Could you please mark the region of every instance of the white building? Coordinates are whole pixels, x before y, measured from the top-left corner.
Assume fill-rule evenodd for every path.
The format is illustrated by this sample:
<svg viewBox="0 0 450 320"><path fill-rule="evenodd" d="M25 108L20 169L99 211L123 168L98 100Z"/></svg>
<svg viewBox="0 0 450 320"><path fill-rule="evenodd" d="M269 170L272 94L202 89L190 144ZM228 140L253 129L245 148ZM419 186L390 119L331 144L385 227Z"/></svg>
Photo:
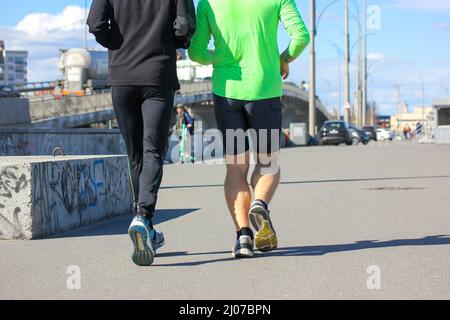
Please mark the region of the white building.
<svg viewBox="0 0 450 320"><path fill-rule="evenodd" d="M438 99L434 102L435 122L435 139L436 143L441 144L450 144L450 101L449 97L444 99Z"/></svg>
<svg viewBox="0 0 450 320"><path fill-rule="evenodd" d="M428 107L420 107L414 108L412 112L408 112L408 108L402 108L400 113L391 117L391 128L396 131L400 134L406 126L408 126L413 129L417 128L416 127L417 123L422 123L422 125L427 126L427 125L431 126L434 119L434 111L432 106Z"/></svg>
<svg viewBox="0 0 450 320"><path fill-rule="evenodd" d="M213 65L204 66L190 60L186 59L182 60L177 60L177 69L178 77L180 81L200 81L207 80L212 78L213 70Z"/></svg>
<svg viewBox="0 0 450 320"><path fill-rule="evenodd" d="M6 50L4 42L0 40L0 86L11 85L16 85L25 84L27 81L27 67L28 51L16 51Z"/></svg>

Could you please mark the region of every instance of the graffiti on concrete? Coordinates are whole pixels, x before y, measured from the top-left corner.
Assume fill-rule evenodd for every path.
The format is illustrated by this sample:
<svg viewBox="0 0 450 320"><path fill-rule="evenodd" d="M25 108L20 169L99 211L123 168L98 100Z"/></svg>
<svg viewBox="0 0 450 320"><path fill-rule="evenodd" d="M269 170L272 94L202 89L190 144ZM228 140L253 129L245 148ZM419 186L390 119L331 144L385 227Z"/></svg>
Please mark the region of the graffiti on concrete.
<svg viewBox="0 0 450 320"><path fill-rule="evenodd" d="M24 138L23 136L16 136L12 134L0 134L0 156L6 156L23 155L27 154L28 144L28 143Z"/></svg>
<svg viewBox="0 0 450 320"><path fill-rule="evenodd" d="M107 160L85 161L66 162L62 161L38 164L33 171L33 179L34 183L32 191L33 211L38 222L57 230L60 228L61 218L66 222L69 215L72 222L78 225L82 225L85 217L96 216L91 213L99 207L103 210L107 210L112 214L121 214L131 206L131 197L127 174L123 159L117 158L112 158Z"/></svg>
<svg viewBox="0 0 450 320"><path fill-rule="evenodd" d="M103 160L99 160L94 163L94 180L96 186L99 191L99 195L102 196L106 204L113 207L119 204L123 199L123 190L126 190L129 186L129 174L128 167L123 165L118 166L116 162L108 161L107 163Z"/></svg>
<svg viewBox="0 0 450 320"><path fill-rule="evenodd" d="M131 211L131 189L128 174L128 162L125 157L94 160L56 161L31 164L31 172L23 167L10 166L0 167L0 238L26 238L24 229L31 231L31 222L34 230L35 226L39 226L39 234L43 236L71 229L109 217L121 215Z"/></svg>
<svg viewBox="0 0 450 320"><path fill-rule="evenodd" d="M18 166L6 166L0 170L0 197L12 198L13 193L19 193L21 189L27 186L27 180L25 174L18 174ZM0 209L2 205L0 201Z"/></svg>
<svg viewBox="0 0 450 320"><path fill-rule="evenodd" d="M29 182L25 174L20 172L19 168L16 166L6 166L1 168L0 169L0 236L4 233L14 234L15 236L20 238L23 234L23 232L19 218L19 214L21 210L13 200L13 197L19 194L28 186ZM8 203L10 211L12 208L12 215L8 215L5 211Z"/></svg>
<svg viewBox="0 0 450 320"><path fill-rule="evenodd" d="M67 154L74 155L109 155L126 154L126 149L123 140L119 132L113 131L109 133L96 134L79 132L81 133L67 132L61 129L54 132L47 132L43 133L39 131L33 131L21 133L12 133L0 132L0 156L30 156L41 155L46 156L51 155L53 148L60 146L65 148Z"/></svg>
<svg viewBox="0 0 450 320"><path fill-rule="evenodd" d="M8 235L8 234L12 235L16 239L21 239L25 238L24 233L22 227L22 225L19 220L19 214L22 210L18 207L14 209L13 216L13 221L8 220L7 218L0 213L0 237L4 235L4 234Z"/></svg>

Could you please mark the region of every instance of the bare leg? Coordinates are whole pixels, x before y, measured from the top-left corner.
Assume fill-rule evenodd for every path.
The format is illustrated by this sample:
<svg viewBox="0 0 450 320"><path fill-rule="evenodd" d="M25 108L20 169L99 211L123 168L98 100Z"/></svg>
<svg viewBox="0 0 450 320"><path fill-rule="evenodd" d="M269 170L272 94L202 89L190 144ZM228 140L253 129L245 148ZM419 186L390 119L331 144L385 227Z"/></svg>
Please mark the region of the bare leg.
<svg viewBox="0 0 450 320"><path fill-rule="evenodd" d="M237 231L238 231L246 227L250 227L249 220L249 213L251 202L251 191L248 184L247 177L249 169L248 152L245 156L245 161L242 161L244 157L240 156L237 157L239 162L236 161L236 157L227 157L227 174L225 182L225 193L227 204L234 222Z"/></svg>
<svg viewBox="0 0 450 320"><path fill-rule="evenodd" d="M278 156L275 156L273 161L269 164L262 164L259 158L258 162L252 175L251 181L254 192L254 199L262 200L268 204L270 203L278 187L280 180L281 175L279 166L273 164L278 163ZM268 163L265 160L264 163Z"/></svg>
<svg viewBox="0 0 450 320"><path fill-rule="evenodd" d="M253 186L255 200L261 200L268 204L270 203L275 193L280 181L280 170L277 159L271 162L261 161L261 158L258 158L258 163L252 175L252 188ZM270 218L270 214L263 205L255 201L251 208L250 217L253 226L257 231L255 238L255 245L258 250L265 252L273 250L278 247L278 241L277 236Z"/></svg>

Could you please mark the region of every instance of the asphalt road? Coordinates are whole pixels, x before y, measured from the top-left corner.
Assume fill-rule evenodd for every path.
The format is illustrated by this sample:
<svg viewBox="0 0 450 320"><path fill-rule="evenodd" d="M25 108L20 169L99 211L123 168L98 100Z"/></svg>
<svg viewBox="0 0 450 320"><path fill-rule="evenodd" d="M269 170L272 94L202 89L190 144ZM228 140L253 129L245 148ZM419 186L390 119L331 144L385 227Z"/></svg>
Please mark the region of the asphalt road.
<svg viewBox="0 0 450 320"><path fill-rule="evenodd" d="M235 234L225 204L222 185L225 168L221 165L168 166L160 196L158 217L159 227L165 233L167 242L152 268L139 268L130 261L131 244L126 234L130 217L122 217L69 233L57 238L34 241L0 241L0 299L290 299L450 299L450 146L394 143L376 143L368 146L299 148L284 150L282 157L282 183L271 206L273 218L279 235L280 249L272 253L262 254L251 260L235 260L230 256ZM80 289L69 290L67 283L74 279L67 271L80 271ZM70 287L79 282L69 282Z"/></svg>

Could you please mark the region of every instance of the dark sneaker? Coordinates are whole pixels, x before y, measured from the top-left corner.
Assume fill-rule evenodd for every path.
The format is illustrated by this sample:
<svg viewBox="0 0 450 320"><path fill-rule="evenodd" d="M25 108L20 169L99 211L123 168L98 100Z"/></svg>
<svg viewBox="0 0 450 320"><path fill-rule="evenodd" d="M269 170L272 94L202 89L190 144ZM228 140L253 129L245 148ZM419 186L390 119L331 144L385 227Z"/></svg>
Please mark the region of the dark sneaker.
<svg viewBox="0 0 450 320"><path fill-rule="evenodd" d="M135 264L139 266L151 266L154 261L155 254L152 243L149 228L150 224L149 220L142 216L136 216L133 220L130 226L128 233L132 241L134 248L132 255L132 259Z"/></svg>
<svg viewBox="0 0 450 320"><path fill-rule="evenodd" d="M253 239L249 236L247 236L241 235L237 240L232 253L235 258L250 258L254 256L254 252L253 248L254 246Z"/></svg>
<svg viewBox="0 0 450 320"><path fill-rule="evenodd" d="M155 251L159 249L165 245L165 241L164 234L161 232L159 232L154 229L153 228L150 232L152 244L153 248Z"/></svg>
<svg viewBox="0 0 450 320"><path fill-rule="evenodd" d="M250 211L250 221L253 227L256 231L255 240L255 245L258 250L264 252L275 250L278 246L278 241L277 236L270 217L270 212L267 207L262 201L257 200L253 202Z"/></svg>

